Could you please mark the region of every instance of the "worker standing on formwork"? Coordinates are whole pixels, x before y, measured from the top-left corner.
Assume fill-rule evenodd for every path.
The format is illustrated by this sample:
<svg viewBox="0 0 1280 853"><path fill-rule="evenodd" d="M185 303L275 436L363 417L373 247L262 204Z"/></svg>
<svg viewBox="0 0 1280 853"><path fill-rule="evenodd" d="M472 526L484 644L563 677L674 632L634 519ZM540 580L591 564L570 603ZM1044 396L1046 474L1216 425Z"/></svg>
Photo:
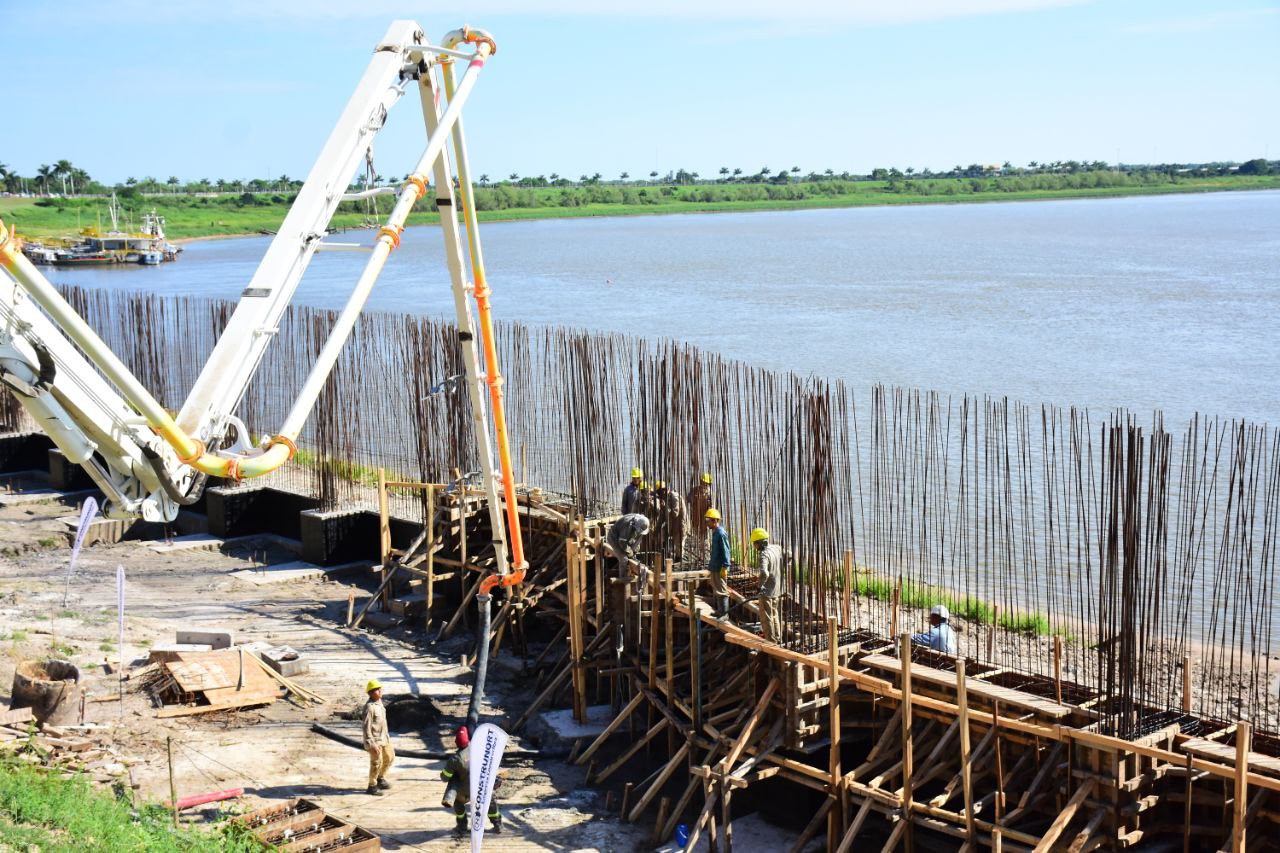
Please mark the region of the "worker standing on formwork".
<svg viewBox="0 0 1280 853"><path fill-rule="evenodd" d="M470 797L469 772L469 732L465 725L459 727L455 734L456 753L447 760L440 776L448 784L441 804L446 808L452 807L455 817L454 835L460 839L468 833L467 814ZM487 815L491 823L493 834L500 834L502 830L502 817L496 803L496 793L502 782L502 776L500 772L494 782L494 793L491 798Z"/></svg>
<svg viewBox="0 0 1280 853"><path fill-rule="evenodd" d="M931 608L929 619L931 625L927 632L914 634L911 639L913 644L925 646L937 651L952 655L957 655L957 643L955 633L949 624L949 610L945 605L937 604Z"/></svg>
<svg viewBox="0 0 1280 853"><path fill-rule="evenodd" d="M634 466L631 470L631 482L623 489L621 505L621 514L625 515L637 512L640 499L640 495L644 477L642 469Z"/></svg>
<svg viewBox="0 0 1280 853"><path fill-rule="evenodd" d="M687 492L686 503L690 525L690 541L688 545L695 559L699 564L707 560L707 539L702 530L695 529L697 520L706 519L706 513L715 505L712 496L712 474L704 472L697 483Z"/></svg>
<svg viewBox="0 0 1280 853"><path fill-rule="evenodd" d="M677 562L682 561L686 522L686 512L684 502L678 492L671 488L664 482L659 481L656 485L656 500L658 515L658 525L657 536L659 549L663 555Z"/></svg>
<svg viewBox="0 0 1280 853"><path fill-rule="evenodd" d="M780 545L770 543L768 532L762 528L755 528L749 536L759 555L759 570L761 585L757 602L760 614L762 635L767 641L778 642L781 634L779 599L782 578L787 560L787 556Z"/></svg>
<svg viewBox="0 0 1280 853"><path fill-rule="evenodd" d="M365 687L368 699L363 709L363 745L370 758L367 794L380 796L384 790L390 787L385 776L394 759L394 750L391 744L387 724L385 707L382 703L382 685L375 679L370 679Z"/></svg>
<svg viewBox="0 0 1280 853"><path fill-rule="evenodd" d="M715 613L718 619L727 619L729 606L729 591L727 583L727 577L731 559L731 553L728 535L722 525L721 511L713 507L707 509L704 514L705 523L709 533L710 544L708 565L712 590L715 600Z"/></svg>

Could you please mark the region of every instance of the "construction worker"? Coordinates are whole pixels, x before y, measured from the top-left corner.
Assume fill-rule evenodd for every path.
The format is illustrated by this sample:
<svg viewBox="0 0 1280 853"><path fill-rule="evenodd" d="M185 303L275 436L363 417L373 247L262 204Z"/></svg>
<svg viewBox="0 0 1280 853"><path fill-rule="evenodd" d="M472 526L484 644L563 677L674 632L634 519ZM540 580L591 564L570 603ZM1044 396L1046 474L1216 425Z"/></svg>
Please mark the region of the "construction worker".
<svg viewBox="0 0 1280 853"><path fill-rule="evenodd" d="M642 540L650 530L651 524L647 516L637 513L622 516L610 527L606 540L613 552L616 562L615 576L609 585L610 618L614 626L614 648L615 658L620 660L624 647L628 618L628 585L631 576L629 560L636 556Z"/></svg>
<svg viewBox="0 0 1280 853"><path fill-rule="evenodd" d="M365 687L368 699L363 708L363 746L369 754L370 760L367 794L380 796L390 786L385 777L394 760L394 752L388 732L385 707L382 703L382 685L375 679L370 679Z"/></svg>
<svg viewBox="0 0 1280 853"><path fill-rule="evenodd" d="M704 472L697 483L687 493L686 502L690 518L705 518L706 512L713 507L712 490L712 477L710 473Z"/></svg>
<svg viewBox="0 0 1280 853"><path fill-rule="evenodd" d="M621 506L621 513L625 515L637 512L639 503L640 494L644 476L642 469L634 466L631 470L631 481L623 490Z"/></svg>
<svg viewBox="0 0 1280 853"><path fill-rule="evenodd" d="M768 532L762 528L755 528L749 536L759 555L759 571L761 584L757 602L760 614L762 635L767 641L778 642L781 634L779 607L779 598L782 579L785 568L786 556L779 545L770 543Z"/></svg>
<svg viewBox="0 0 1280 853"><path fill-rule="evenodd" d="M467 815L470 797L469 774L469 731L465 725L459 727L455 733L456 751L447 761L440 775L447 784L442 806L446 808L452 807L455 817L454 836L460 838L466 836L468 829ZM496 793L502 782L501 774L495 779L494 793L490 800L487 816L491 822L491 832L498 835L502 830L502 817L496 803ZM450 796L451 791L453 796L451 801Z"/></svg>
<svg viewBox="0 0 1280 853"><path fill-rule="evenodd" d="M929 617L930 627L927 632L912 635L912 643L951 655L957 655L957 641L954 631L949 624L949 610L945 605L936 604L931 608Z"/></svg>
<svg viewBox="0 0 1280 853"><path fill-rule="evenodd" d="M713 507L707 509L704 514L705 523L709 532L710 548L708 566L713 594L715 598L715 611L717 618L726 619L728 615L729 603L729 593L727 578L731 557L729 538L721 523L722 517L719 510Z"/></svg>
<svg viewBox="0 0 1280 853"><path fill-rule="evenodd" d="M658 547L664 555L678 562L683 558L684 535L686 523L686 512L684 502L680 495L664 482L658 481L655 486L658 526L657 533Z"/></svg>

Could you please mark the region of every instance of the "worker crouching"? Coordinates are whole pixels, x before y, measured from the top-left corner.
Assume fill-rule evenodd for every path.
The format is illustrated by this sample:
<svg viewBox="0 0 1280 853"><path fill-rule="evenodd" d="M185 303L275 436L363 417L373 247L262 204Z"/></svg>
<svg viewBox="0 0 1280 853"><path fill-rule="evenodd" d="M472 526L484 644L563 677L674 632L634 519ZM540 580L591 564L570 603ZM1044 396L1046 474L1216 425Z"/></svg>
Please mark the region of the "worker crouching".
<svg viewBox="0 0 1280 853"><path fill-rule="evenodd" d="M455 733L456 752L448 760L440 776L447 784L442 806L453 809L455 820L454 834L458 837L464 837L468 831L467 814L470 797L469 766L469 745L470 735L466 726L460 726ZM496 834L502 832L502 816L496 804L496 793L502 783L502 777L500 773L494 782L494 793L490 800L487 816L491 823L491 831Z"/></svg>
<svg viewBox="0 0 1280 853"><path fill-rule="evenodd" d="M365 685L368 698L363 710L363 745L370 759L367 793L371 795L380 795L391 786L385 777L394 760L394 752L389 735L387 724L385 707L382 702L382 685L376 679L372 679Z"/></svg>

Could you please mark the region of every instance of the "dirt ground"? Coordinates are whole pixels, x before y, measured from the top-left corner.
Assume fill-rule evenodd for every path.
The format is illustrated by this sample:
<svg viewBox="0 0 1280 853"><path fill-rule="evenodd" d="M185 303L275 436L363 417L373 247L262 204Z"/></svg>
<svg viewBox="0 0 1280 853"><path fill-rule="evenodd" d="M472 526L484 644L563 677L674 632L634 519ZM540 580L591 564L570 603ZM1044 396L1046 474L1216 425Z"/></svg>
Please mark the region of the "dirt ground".
<svg viewBox="0 0 1280 853"><path fill-rule="evenodd" d="M174 739L174 772L178 796L243 786L247 808L297 796L314 799L329 811L381 835L385 849L465 849L466 843L452 840L453 814L441 808L440 761L400 757L388 776L393 786L382 798L366 795L367 755L309 730L314 720L358 735L358 725L340 716L361 704L366 679L381 679L389 696L414 693L432 697L442 716L424 730L396 735L397 747L437 751L465 713L470 677L458 662L467 644L464 631L437 648L416 648L412 639L341 628L352 583L371 590L371 577L256 585L230 575L263 558L263 548L248 543L222 551L193 551L163 555L142 541L89 547L82 552L65 607L62 599L69 554L66 519L76 508L58 503L0 507L0 702L7 708L14 667L22 658L67 657L82 667L82 680L90 694L115 694L118 676L105 674L101 664L118 660L115 575L117 563L127 570L124 659L144 660L151 645L173 641L178 627L205 627L232 630L237 643L261 641L292 646L308 658L311 671L295 680L328 701L307 710L282 699L266 709L160 720L145 695L128 692L124 702L87 702L86 721L104 725L117 749L140 760L131 770L142 796L153 801L169 798L166 738ZM629 825L604 811L604 794L584 785L584 770L555 760L510 761L500 797L506 825L502 836L486 836L486 850L624 851L653 849L645 840L653 819ZM519 710L529 687L520 677L520 660L504 654L490 664L485 717L502 725L506 703ZM298 558L276 545L265 549L268 562L287 562ZM510 749L534 749L536 745L515 737Z"/></svg>

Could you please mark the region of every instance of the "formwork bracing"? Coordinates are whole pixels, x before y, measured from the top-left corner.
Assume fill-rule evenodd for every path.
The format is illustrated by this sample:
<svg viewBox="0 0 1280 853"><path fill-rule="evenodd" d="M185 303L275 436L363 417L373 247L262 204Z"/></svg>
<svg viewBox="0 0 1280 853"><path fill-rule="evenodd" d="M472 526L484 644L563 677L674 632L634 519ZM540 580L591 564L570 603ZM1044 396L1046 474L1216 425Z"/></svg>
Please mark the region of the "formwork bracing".
<svg viewBox="0 0 1280 853"><path fill-rule="evenodd" d="M529 540L527 583L499 602L489 643L520 651L545 678L520 724L549 707L608 703L616 710L608 731L577 754L602 786L622 785L618 804L628 819L653 819L657 838L688 822L695 841L729 845L733 810L785 787L806 816L801 833L847 851L875 842L890 848L1114 849L1141 843L1198 849L1266 849L1279 834L1280 749L1275 564L1280 514L1280 436L1266 425L1197 416L1173 429L1162 418L876 387L858 398L842 383L763 370L668 341L511 325L498 329ZM400 315L363 316L322 397L295 469L270 476L273 484L345 504L377 505L432 532L398 554L385 544L388 595L401 578L419 581L434 631L460 631L471 586L493 562L483 498L467 485L475 464L467 398L450 387L458 372L456 333L447 323ZM161 359L177 335L197 365L228 315L221 302L71 290L68 298L164 401L180 399L191 377ZM622 579L603 539L632 466L685 492L706 471L734 544L732 618L719 622L699 595L705 574L697 519L664 517ZM273 371L249 390L240 416L251 426L279 419L273 408L301 378L332 313L293 308L279 331ZM782 587L783 635L773 644L756 634L755 565L744 534L759 525L792 556ZM947 656L904 641L935 602L950 607L960 653ZM643 760L645 776L623 781Z"/></svg>

